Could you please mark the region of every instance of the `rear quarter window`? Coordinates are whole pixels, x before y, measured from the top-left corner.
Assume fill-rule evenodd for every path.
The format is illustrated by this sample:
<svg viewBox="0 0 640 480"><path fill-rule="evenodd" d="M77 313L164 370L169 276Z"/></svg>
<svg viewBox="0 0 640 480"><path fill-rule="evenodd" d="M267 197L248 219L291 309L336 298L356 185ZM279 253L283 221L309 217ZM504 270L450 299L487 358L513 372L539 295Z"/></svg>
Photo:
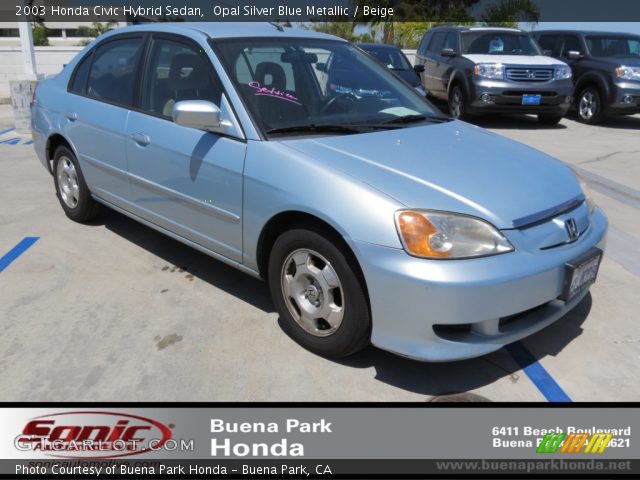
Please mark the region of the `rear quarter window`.
<svg viewBox="0 0 640 480"><path fill-rule="evenodd" d="M92 53L88 53L79 63L76 67L72 76L68 91L79 94L84 94L85 92L90 70Z"/></svg>

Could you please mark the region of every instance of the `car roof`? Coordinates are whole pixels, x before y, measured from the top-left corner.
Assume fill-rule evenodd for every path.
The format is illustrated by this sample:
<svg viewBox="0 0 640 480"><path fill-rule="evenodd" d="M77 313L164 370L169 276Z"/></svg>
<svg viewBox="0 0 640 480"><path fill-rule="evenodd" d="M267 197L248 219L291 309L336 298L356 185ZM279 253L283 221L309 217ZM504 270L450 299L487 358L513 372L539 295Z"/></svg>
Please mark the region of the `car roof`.
<svg viewBox="0 0 640 480"><path fill-rule="evenodd" d="M159 31L187 35L202 34L213 39L232 38L261 37L302 38L328 39L346 42L347 41L336 36L310 30L286 27L281 27L275 23L265 22L165 22L134 25L116 29L109 32L113 34L142 31Z"/></svg>
<svg viewBox="0 0 640 480"><path fill-rule="evenodd" d="M611 36L629 36L638 37L637 34L621 32L596 31L588 30L578 30L556 29L551 30L537 30L531 33L536 34L566 34L589 35L593 35L598 36L602 35Z"/></svg>

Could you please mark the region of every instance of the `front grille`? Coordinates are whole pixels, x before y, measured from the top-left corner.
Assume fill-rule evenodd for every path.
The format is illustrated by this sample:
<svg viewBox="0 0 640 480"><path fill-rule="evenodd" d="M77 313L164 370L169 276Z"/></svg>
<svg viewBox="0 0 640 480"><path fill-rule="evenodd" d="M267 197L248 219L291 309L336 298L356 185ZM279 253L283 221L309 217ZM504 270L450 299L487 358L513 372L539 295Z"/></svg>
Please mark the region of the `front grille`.
<svg viewBox="0 0 640 480"><path fill-rule="evenodd" d="M545 82L553 79L554 72L553 68L506 68L506 78L511 81L532 82Z"/></svg>

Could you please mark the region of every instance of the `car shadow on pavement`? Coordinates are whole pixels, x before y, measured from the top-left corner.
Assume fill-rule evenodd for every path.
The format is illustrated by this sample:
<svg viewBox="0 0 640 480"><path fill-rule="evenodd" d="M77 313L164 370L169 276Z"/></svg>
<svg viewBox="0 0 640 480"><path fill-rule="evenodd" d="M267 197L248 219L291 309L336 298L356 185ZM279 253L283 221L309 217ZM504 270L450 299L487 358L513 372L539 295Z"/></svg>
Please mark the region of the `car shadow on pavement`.
<svg viewBox="0 0 640 480"><path fill-rule="evenodd" d="M370 347L351 357L333 361L348 368L367 369L373 367L376 372L375 379L397 388L429 396L436 396L466 392L492 383L507 376L514 385L524 380L519 371L521 367L504 348L494 353L470 360L442 363L425 363L398 356L374 347ZM102 226L170 264L225 292L266 312L275 312L267 284L263 282L110 209L104 208L101 216L89 225ZM525 340L525 345L535 359L558 355L571 341L582 333L582 325L591 310L591 297L589 293L582 302L568 314L553 324ZM492 401L501 401L501 398L491 398ZM280 317L278 323L282 329Z"/></svg>
<svg viewBox="0 0 640 480"><path fill-rule="evenodd" d="M355 368L375 368L377 380L398 388L425 395L438 396L466 392L485 386L507 376L514 385L526 380L520 370L528 365L519 365L504 348L491 354L473 359L443 363L424 363L402 357L371 347L356 355L339 361L343 365ZM569 313L551 325L524 340L523 343L534 359L539 360L549 356L557 356L570 343L582 333L582 325L588 316L592 305L591 294L588 295ZM500 398L489 398L493 401L504 401L515 397L510 396L506 399Z"/></svg>
<svg viewBox="0 0 640 480"><path fill-rule="evenodd" d="M266 312L275 312L266 283L259 280L188 246L109 208L103 208L101 215L89 225L101 226L133 243L181 270Z"/></svg>

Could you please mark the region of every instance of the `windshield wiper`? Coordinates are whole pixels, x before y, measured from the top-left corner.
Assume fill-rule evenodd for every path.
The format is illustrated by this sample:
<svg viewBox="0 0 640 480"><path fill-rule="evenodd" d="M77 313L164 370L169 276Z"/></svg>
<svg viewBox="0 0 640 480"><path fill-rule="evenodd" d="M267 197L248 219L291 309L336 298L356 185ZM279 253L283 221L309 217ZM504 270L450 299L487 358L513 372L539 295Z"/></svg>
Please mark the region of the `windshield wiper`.
<svg viewBox="0 0 640 480"><path fill-rule="evenodd" d="M346 134L361 133L362 129L335 124L309 124L307 125L298 125L271 129L266 131L267 134L294 133L339 133Z"/></svg>

